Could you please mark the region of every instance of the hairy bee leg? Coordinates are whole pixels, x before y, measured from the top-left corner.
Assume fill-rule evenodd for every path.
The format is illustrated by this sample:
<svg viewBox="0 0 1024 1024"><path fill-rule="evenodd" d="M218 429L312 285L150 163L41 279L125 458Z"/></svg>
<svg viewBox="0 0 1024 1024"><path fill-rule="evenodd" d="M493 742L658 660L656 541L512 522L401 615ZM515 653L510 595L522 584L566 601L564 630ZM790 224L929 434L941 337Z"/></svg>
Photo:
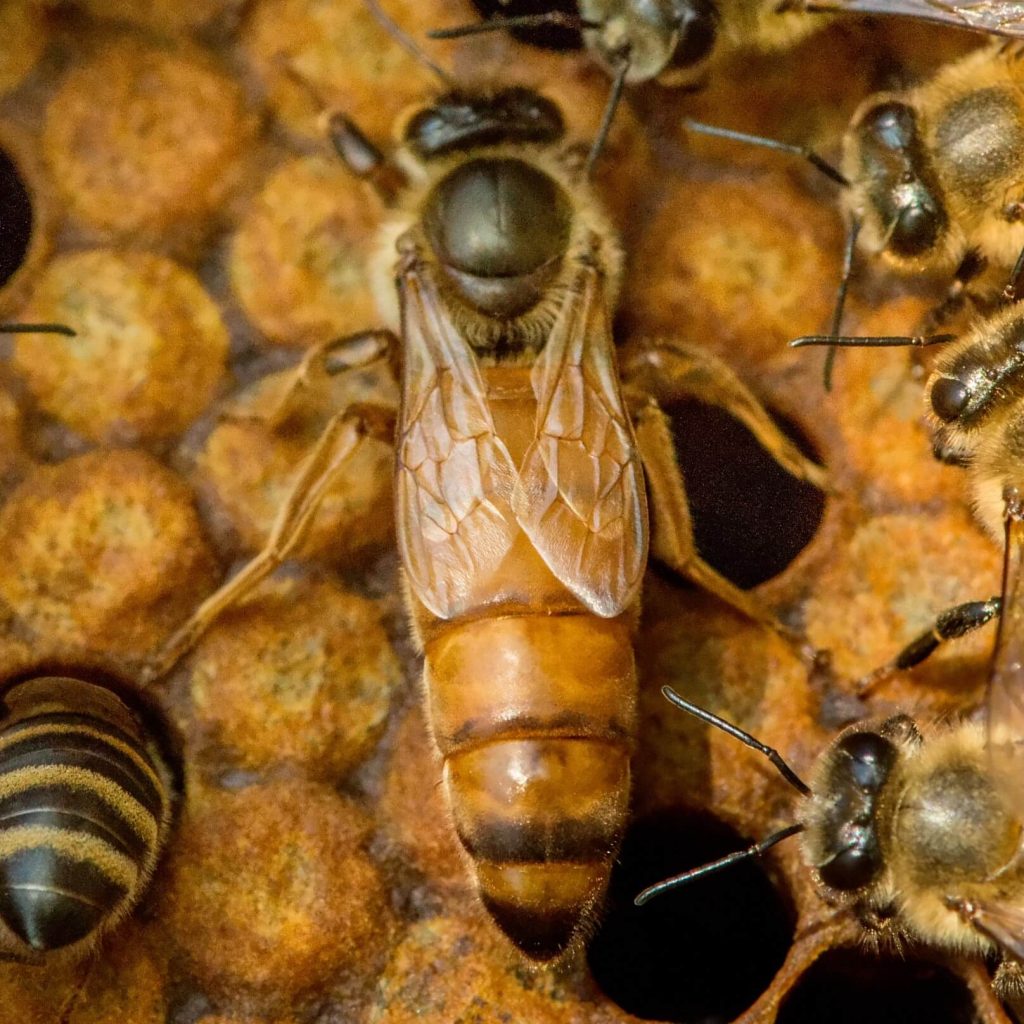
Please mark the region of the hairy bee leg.
<svg viewBox="0 0 1024 1024"><path fill-rule="evenodd" d="M374 329L341 337L312 347L306 352L283 389L270 408L264 411L237 405L228 407L228 416L238 419L257 420L274 430L282 425L301 403L302 396L315 386L316 375L333 376L365 368L388 357L397 350L398 338L388 329Z"/></svg>
<svg viewBox="0 0 1024 1024"><path fill-rule="evenodd" d="M944 297L923 319L917 333L925 335L934 334L946 324L951 317L957 313L972 296L967 289L971 281L976 279L987 267L987 260L977 252L971 251L966 254L956 270ZM914 359L922 359L921 352L914 352Z"/></svg>
<svg viewBox="0 0 1024 1024"><path fill-rule="evenodd" d="M753 595L737 587L703 560L696 550L690 513L683 480L677 464L667 417L652 397L629 395L635 401L633 418L638 447L645 471L653 512L651 554L672 570L718 598L748 618L768 626L797 648L801 657L814 662L818 653L809 646L803 636L787 627Z"/></svg>
<svg viewBox="0 0 1024 1024"><path fill-rule="evenodd" d="M760 445L790 474L824 491L829 490L826 470L803 454L790 438L783 433L759 401L725 363L703 350L680 343L659 342L640 347L628 357L623 367L623 377L627 384L635 382L662 404L686 397L719 407L741 422L753 435Z"/></svg>
<svg viewBox="0 0 1024 1024"><path fill-rule="evenodd" d="M932 626L909 643L889 662L858 680L854 687L861 697L896 674L920 664L946 642L960 638L985 625L1000 614L1001 598L996 596L984 601L968 602L946 610L937 617Z"/></svg>
<svg viewBox="0 0 1024 1024"><path fill-rule="evenodd" d="M193 614L147 662L141 673L143 684L164 676L197 642L222 612L243 600L261 582L288 558L302 542L326 494L361 441L368 437L392 443L394 437L395 411L379 406L359 405L337 414L329 422L302 467L290 494L280 509L265 547L233 577L205 600Z"/></svg>

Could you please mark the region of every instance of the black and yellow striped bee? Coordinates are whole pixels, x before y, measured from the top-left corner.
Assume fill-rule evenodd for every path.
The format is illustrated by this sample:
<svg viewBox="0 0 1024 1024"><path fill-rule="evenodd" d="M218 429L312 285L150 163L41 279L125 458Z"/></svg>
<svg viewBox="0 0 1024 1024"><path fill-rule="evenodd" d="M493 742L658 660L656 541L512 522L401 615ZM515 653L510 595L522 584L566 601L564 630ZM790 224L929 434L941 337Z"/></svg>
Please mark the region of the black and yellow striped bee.
<svg viewBox="0 0 1024 1024"><path fill-rule="evenodd" d="M143 711L131 707L112 684L61 675L40 675L14 682L0 695L0 958L38 964L54 955L72 958L79 955L134 907L164 847L170 826L175 782L171 768Z"/></svg>

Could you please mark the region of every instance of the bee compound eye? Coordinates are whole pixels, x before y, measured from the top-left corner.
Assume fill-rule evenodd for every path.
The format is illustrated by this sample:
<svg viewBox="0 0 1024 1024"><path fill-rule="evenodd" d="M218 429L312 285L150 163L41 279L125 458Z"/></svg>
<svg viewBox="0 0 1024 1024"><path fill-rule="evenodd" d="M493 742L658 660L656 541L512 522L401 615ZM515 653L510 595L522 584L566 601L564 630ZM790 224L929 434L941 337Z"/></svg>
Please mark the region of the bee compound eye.
<svg viewBox="0 0 1024 1024"><path fill-rule="evenodd" d="M871 882L880 867L880 859L877 850L872 843L858 843L842 850L829 861L818 869L823 884L840 891L851 891L861 888Z"/></svg>
<svg viewBox="0 0 1024 1024"><path fill-rule="evenodd" d="M711 0L689 0L679 13L679 40L672 57L672 65L676 67L690 67L700 62L709 56L716 42L718 26L718 13L716 4Z"/></svg>
<svg viewBox="0 0 1024 1024"><path fill-rule="evenodd" d="M897 216L890 236L889 245L898 254L908 258L924 254L934 247L938 239L942 226L942 218L936 206L922 187L915 190L918 194L913 203L900 210Z"/></svg>
<svg viewBox="0 0 1024 1024"><path fill-rule="evenodd" d="M950 422L958 418L967 406L970 398L970 391L964 383L956 378L950 377L941 377L931 386L930 399L933 411L938 418L945 422Z"/></svg>

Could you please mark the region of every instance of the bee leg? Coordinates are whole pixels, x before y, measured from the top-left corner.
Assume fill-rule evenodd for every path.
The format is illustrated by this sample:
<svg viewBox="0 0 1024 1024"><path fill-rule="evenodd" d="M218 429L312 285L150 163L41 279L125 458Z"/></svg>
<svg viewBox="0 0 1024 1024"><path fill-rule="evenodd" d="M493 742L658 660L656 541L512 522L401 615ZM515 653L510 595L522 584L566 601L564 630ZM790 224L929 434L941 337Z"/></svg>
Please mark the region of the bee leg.
<svg viewBox="0 0 1024 1024"><path fill-rule="evenodd" d="M633 419L638 447L645 471L653 515L651 550L653 556L673 571L715 596L751 620L765 624L796 648L801 658L813 664L817 664L819 652L812 648L802 635L786 626L752 594L739 588L702 559L696 549L691 518L683 480L677 463L667 417L652 397L636 395Z"/></svg>
<svg viewBox="0 0 1024 1024"><path fill-rule="evenodd" d="M997 596L984 601L968 602L946 610L938 616L932 626L909 643L890 661L857 681L855 688L858 695L863 696L897 673L919 665L944 643L961 637L985 625L1001 613L1001 599Z"/></svg>
<svg viewBox="0 0 1024 1024"><path fill-rule="evenodd" d="M953 316L962 308L970 296L966 286L986 269L987 261L981 254L974 250L970 250L965 255L958 266L944 298L925 317L920 326L918 333L926 335L934 334ZM915 359L920 360L923 355L918 351L913 354Z"/></svg>
<svg viewBox="0 0 1024 1024"><path fill-rule="evenodd" d="M659 341L655 343L644 343L627 355L623 363L623 379L647 392L661 405L686 397L721 408L743 424L767 452L790 474L824 491L829 490L826 470L810 459L783 433L760 402L724 362L697 347L674 342Z"/></svg>
<svg viewBox="0 0 1024 1024"><path fill-rule="evenodd" d="M298 365L266 407L262 406L263 396L255 400L262 404L258 407L250 401L235 402L227 406L225 414L230 419L257 420L272 429L280 428L301 405L303 398L316 384L318 378L335 376L348 372L367 368L397 351L398 339L390 330L375 329L344 336L312 347L306 351Z"/></svg>
<svg viewBox="0 0 1024 1024"><path fill-rule="evenodd" d="M394 438L394 411L380 406L358 405L337 414L331 419L304 463L288 497L280 509L266 544L262 550L233 577L205 600L193 614L146 663L141 672L142 683L147 684L165 675L192 648L222 612L245 599L253 589L287 559L301 544L324 498L360 442L368 437L392 443Z"/></svg>

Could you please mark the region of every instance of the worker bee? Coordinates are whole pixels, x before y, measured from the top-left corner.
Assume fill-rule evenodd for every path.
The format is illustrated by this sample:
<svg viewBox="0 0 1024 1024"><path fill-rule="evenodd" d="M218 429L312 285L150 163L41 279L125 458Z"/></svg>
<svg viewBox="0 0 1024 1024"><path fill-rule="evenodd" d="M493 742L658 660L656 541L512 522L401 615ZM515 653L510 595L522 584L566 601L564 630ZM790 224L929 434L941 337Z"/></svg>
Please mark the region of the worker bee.
<svg viewBox="0 0 1024 1024"><path fill-rule="evenodd" d="M400 157L388 160L346 117L332 117L332 142L350 168L369 183L388 212L375 265L382 314L401 331L376 330L311 349L268 420L280 425L318 373L339 373L386 359L396 367L402 388L399 411L365 405L338 411L309 456L262 552L200 607L150 666L149 675L164 673L224 609L239 600L295 550L332 479L365 436L394 443L397 534L412 630L424 657L424 692L433 738L443 762L443 789L483 905L513 945L534 962L554 961L575 946L601 899L626 820L636 719L636 672L633 645L648 551L749 617L782 628L754 597L722 578L698 556L666 418L654 398L631 383L646 371L679 391L726 408L790 471L821 486L824 472L800 454L730 370L696 349L668 342L637 346L620 376L610 325L623 259L615 232L587 182L587 170L566 143L562 114L552 101L526 88L506 88L488 94L448 93L409 112L399 125ZM648 493L655 513L653 535L649 530Z"/></svg>
<svg viewBox="0 0 1024 1024"><path fill-rule="evenodd" d="M704 77L714 62L730 52L743 49L777 50L797 43L827 22L826 14L896 15L1004 36L1024 36L1024 13L1018 0L782 0L633 0L577 0L575 15L562 10L536 11L537 5L503 1L501 14L479 23L434 31L432 38L449 38L501 29L567 28L578 30L588 51L612 74L632 84L656 79L664 85L692 85Z"/></svg>
<svg viewBox="0 0 1024 1024"><path fill-rule="evenodd" d="M1018 1001L1024 992L1024 789L1021 785L1021 749L1024 737L1024 504L1011 495L1006 504L1006 549L999 635L991 664L984 723L969 720L922 730L904 713L876 723L859 723L845 729L817 760L807 785L775 751L732 725L686 701L668 687L663 691L672 703L765 754L802 796L796 822L742 851L651 886L636 897L637 904L742 859L757 856L787 837L802 833L803 858L824 900L853 915L870 944L900 947L913 941L944 952L999 959L993 986L1001 997ZM935 649L935 638L926 634L917 647ZM800 956L799 935L790 958ZM999 609L990 605L989 618Z"/></svg>
<svg viewBox="0 0 1024 1024"><path fill-rule="evenodd" d="M838 336L855 247L904 275L931 271L952 274L951 292L930 320L934 328L964 296L964 289L986 266L1009 269L1024 250L1024 69L1020 47L997 44L973 52L941 69L932 79L903 93L878 93L867 98L856 111L844 139L841 171L813 151L768 139L689 121L690 130L800 154L842 187L842 207L848 227L844 267L830 333ZM830 380L832 353L826 366L826 383Z"/></svg>
<svg viewBox="0 0 1024 1024"><path fill-rule="evenodd" d="M147 884L168 836L175 783L168 759L144 713L108 681L61 675L35 675L9 683L0 697L0 958L31 964L47 963L54 957L76 959L132 909Z"/></svg>

